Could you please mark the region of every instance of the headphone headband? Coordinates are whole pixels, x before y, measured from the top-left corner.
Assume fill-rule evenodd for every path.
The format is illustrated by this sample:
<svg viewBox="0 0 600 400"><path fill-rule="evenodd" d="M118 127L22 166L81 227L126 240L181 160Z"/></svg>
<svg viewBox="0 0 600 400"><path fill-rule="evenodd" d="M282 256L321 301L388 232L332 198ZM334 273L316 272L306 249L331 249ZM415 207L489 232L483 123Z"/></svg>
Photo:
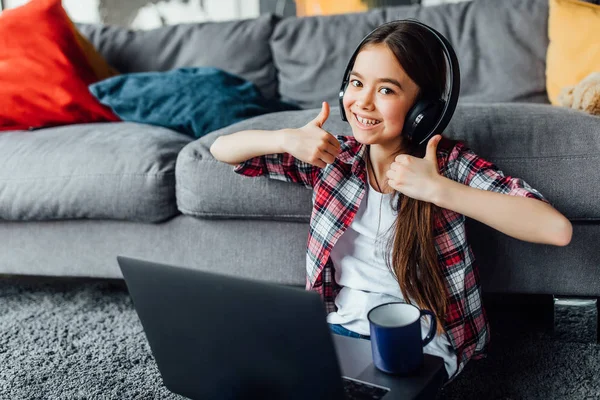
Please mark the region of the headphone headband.
<svg viewBox="0 0 600 400"><path fill-rule="evenodd" d="M340 109L342 120L347 121L343 104L343 97L349 82L349 76L359 51L365 42L371 35L376 30L384 26L401 22L413 23L422 27L434 35L440 44L448 62L449 86L447 91L449 95L447 99L431 99L419 100L407 114L407 119L403 130L403 134L412 140L418 140L420 145L426 142L434 133L443 131L447 126L456 108L460 91L460 73L458 60L455 52L449 41L441 34L436 30L421 22L413 19L404 19L387 22L381 25L376 28L363 38L351 57L344 73L343 80L339 95ZM428 109L431 113L431 109L435 110L438 118L429 130L421 135L414 135L416 129L423 119ZM437 110L441 107L441 113Z"/></svg>

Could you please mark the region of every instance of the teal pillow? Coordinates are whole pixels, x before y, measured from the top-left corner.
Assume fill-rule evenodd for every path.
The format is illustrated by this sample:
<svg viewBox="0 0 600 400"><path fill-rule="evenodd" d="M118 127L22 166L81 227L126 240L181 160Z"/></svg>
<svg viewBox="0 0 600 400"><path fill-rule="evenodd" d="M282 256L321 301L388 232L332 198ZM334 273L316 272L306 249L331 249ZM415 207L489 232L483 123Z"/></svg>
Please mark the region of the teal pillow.
<svg viewBox="0 0 600 400"><path fill-rule="evenodd" d="M248 118L277 111L298 110L298 106L275 100L267 100L254 84L228 72L213 67L198 67L177 69L165 72L150 72L123 74L103 80L89 86L90 92L103 104L109 107L124 121L138 122L165 127L184 133L192 137L199 138L208 133Z"/></svg>

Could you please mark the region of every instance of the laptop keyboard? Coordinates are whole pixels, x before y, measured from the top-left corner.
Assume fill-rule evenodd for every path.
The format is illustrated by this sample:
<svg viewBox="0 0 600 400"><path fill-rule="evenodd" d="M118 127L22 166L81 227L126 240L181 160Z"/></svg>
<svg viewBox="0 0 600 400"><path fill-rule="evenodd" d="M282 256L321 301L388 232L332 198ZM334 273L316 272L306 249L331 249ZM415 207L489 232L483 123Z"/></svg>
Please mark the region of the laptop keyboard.
<svg viewBox="0 0 600 400"><path fill-rule="evenodd" d="M345 395L345 400L358 400L377 399L381 399L388 393L389 389L384 388L377 386L372 385L362 382L351 379L350 378L342 377Z"/></svg>

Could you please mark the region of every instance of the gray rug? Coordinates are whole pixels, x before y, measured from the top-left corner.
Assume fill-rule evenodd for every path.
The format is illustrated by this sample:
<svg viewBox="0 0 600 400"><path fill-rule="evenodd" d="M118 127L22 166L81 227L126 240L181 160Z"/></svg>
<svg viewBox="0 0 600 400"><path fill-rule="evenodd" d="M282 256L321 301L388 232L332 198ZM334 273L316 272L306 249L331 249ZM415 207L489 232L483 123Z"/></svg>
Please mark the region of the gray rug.
<svg viewBox="0 0 600 400"><path fill-rule="evenodd" d="M122 281L101 281L63 280L39 282L1 278L0 283L0 399L183 399L164 388L139 321ZM492 344L488 359L469 363L461 375L442 392L442 399L595 399L600 398L600 344L564 343L554 340L551 334L551 309L546 298L534 301L529 297L510 303L504 298L484 298L492 326Z"/></svg>

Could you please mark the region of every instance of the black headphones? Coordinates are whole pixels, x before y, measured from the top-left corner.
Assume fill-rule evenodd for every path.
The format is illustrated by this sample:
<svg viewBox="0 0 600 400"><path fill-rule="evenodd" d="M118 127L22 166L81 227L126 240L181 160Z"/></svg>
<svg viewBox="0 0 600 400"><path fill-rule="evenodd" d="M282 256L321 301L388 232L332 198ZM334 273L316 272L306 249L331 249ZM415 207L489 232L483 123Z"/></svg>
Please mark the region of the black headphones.
<svg viewBox="0 0 600 400"><path fill-rule="evenodd" d="M460 74L458 60L453 48L447 39L436 30L416 20L408 19L392 21L380 26L399 22L399 21L416 24L426 29L436 37L441 45L448 62L448 70L450 78L447 98L434 99L428 98L426 94L417 100L406 116L402 132L403 136L412 141L417 141L419 145L423 144L435 133L441 133L447 126L455 110L458 100L460 89ZM359 50L363 44L374 30L363 39L354 52L345 70L342 85L339 94L339 107L342 120L347 121L343 103L343 97L350 80L350 73Z"/></svg>

